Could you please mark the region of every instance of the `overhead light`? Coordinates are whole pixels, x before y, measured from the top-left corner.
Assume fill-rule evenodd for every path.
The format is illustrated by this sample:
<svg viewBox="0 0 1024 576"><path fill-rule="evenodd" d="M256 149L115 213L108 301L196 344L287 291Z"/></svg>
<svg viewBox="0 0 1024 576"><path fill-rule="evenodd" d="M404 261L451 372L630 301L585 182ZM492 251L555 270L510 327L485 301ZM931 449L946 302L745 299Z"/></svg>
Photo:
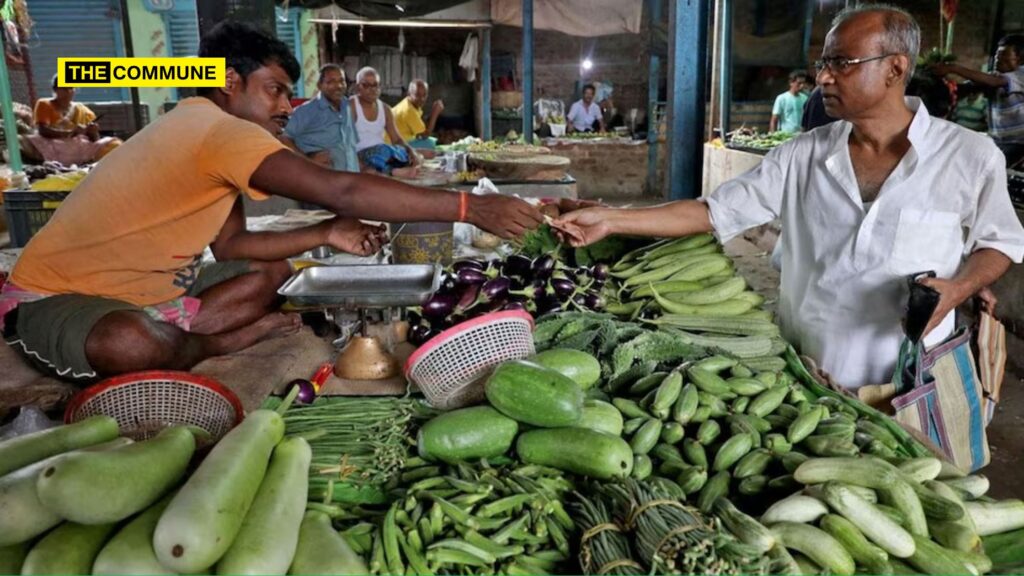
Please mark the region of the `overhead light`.
<svg viewBox="0 0 1024 576"><path fill-rule="evenodd" d="M581 65L583 70L589 70L593 68L593 62L588 58L587 58L583 60Z"/></svg>
<svg viewBox="0 0 1024 576"><path fill-rule="evenodd" d="M395 4L395 8L400 12L404 13L405 11L404 7L400 4Z"/></svg>

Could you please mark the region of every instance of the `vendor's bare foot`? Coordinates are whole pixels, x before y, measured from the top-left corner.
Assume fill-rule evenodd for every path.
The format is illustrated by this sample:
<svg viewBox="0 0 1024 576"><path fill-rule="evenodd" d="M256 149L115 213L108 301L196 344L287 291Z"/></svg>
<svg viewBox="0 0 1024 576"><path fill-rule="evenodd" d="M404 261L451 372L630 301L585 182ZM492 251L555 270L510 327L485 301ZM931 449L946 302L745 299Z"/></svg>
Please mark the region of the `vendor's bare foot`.
<svg viewBox="0 0 1024 576"><path fill-rule="evenodd" d="M301 318L299 314L292 313L272 312L258 320L252 326L255 342L286 336L296 333L301 328L302 324Z"/></svg>
<svg viewBox="0 0 1024 576"><path fill-rule="evenodd" d="M396 168L392 170L393 177L409 179L415 178L418 174L418 167L414 166L410 166L408 167Z"/></svg>

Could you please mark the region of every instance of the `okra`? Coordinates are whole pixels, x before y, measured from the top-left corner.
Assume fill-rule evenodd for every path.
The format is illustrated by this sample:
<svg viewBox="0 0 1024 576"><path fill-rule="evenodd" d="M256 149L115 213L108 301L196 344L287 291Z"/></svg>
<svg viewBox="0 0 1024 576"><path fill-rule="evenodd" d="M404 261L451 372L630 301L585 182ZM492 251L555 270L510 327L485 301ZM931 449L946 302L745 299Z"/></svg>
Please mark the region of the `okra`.
<svg viewBox="0 0 1024 576"><path fill-rule="evenodd" d="M399 548L399 537L396 522L397 503L391 506L385 517L382 530L384 554L388 570L393 574L403 574L405 569Z"/></svg>
<svg viewBox="0 0 1024 576"><path fill-rule="evenodd" d="M445 516L449 518L455 523L473 529L479 529L479 522L460 507L438 496L431 495L435 503L439 505Z"/></svg>
<svg viewBox="0 0 1024 576"><path fill-rule="evenodd" d="M476 515L487 518L499 515L515 509L518 509L534 500L536 496L532 494L514 494L489 503L482 506L477 510Z"/></svg>
<svg viewBox="0 0 1024 576"><path fill-rule="evenodd" d="M445 548L440 548L427 551L426 556L428 562L439 565L443 565L447 564L483 567L491 566L492 562L488 562L476 556L460 550Z"/></svg>
<svg viewBox="0 0 1024 576"><path fill-rule="evenodd" d="M514 535L524 531L531 517L529 512L525 512L515 519L506 524L490 536L491 540L502 545L506 544L510 538Z"/></svg>

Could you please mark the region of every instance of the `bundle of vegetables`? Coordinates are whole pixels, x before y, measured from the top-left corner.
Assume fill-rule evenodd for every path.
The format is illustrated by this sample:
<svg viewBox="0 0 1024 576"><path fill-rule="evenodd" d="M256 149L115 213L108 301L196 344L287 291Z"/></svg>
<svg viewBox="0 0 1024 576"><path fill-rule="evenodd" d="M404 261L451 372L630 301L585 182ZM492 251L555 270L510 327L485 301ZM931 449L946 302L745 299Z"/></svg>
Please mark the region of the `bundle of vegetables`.
<svg viewBox="0 0 1024 576"><path fill-rule="evenodd" d="M814 573L824 570L834 574L886 574L918 571L928 574L982 574L992 570L992 560L984 553L981 537L1024 528L1024 503L1018 500L997 502L982 498L989 482L980 476L965 476L934 458L892 459L893 464L881 458L863 456L809 459L794 470L794 479L805 486L802 490L772 505L760 519L784 547L794 552L797 564Z"/></svg>
<svg viewBox="0 0 1024 576"><path fill-rule="evenodd" d="M420 345L445 329L466 320L491 312L506 310L521 310L540 315L565 309L600 310L605 304L600 291L607 279L607 266L599 264L589 267L567 267L549 255L532 259L519 255L511 255L505 259L486 262L470 259L458 261L446 272L440 289L418 311L410 314L409 342Z"/></svg>
<svg viewBox="0 0 1024 576"><path fill-rule="evenodd" d="M14 439L1 444L0 510L0 565L5 573L40 574L87 574L246 573L285 573L290 569L305 573L348 573L365 570L357 556L323 553L348 550L344 540L326 524L304 516L311 449L303 438L283 439L285 424L279 412L257 409L219 441L190 477L186 478L196 445L192 432L184 426L170 427L149 440L134 443L119 437L116 420L100 416L75 424Z"/></svg>
<svg viewBox="0 0 1024 576"><path fill-rule="evenodd" d="M643 564L646 572L662 574L766 574L770 565L764 551L744 543L723 527L716 518L686 505L677 498L677 494L657 483L629 480L623 484L597 486L596 493L604 500L609 501L617 513L618 526L622 533L632 544L635 555Z"/></svg>
<svg viewBox="0 0 1024 576"><path fill-rule="evenodd" d="M430 417L433 413L425 404L415 399L382 397L350 398L320 397L309 405L293 405L284 415L286 436L306 437L312 450L309 481L309 499L315 501L379 504L386 502L385 488L403 469L410 449L409 438L417 421ZM264 403L264 408L274 409L280 405L280 399L272 397Z"/></svg>
<svg viewBox="0 0 1024 576"><path fill-rule="evenodd" d="M744 148L765 151L770 150L779 145L787 142L798 134L782 131L762 134L755 131L738 131L729 138L728 146L734 148Z"/></svg>
<svg viewBox="0 0 1024 576"><path fill-rule="evenodd" d="M583 574L607 574L613 576L625 576L642 572L645 568L633 558L629 537L614 520L604 501L596 497L592 499L585 495L577 492L572 508L577 520L577 526L581 534L579 548L579 563Z"/></svg>
<svg viewBox="0 0 1024 576"><path fill-rule="evenodd" d="M476 467L461 463L455 466L445 466L404 488L378 525L361 523L343 530L342 534L354 549L368 557L371 574L406 574L461 573L468 568L477 573L532 574L550 573L570 557L569 542L576 525L563 507L563 497L573 486L556 470L539 466L493 467L484 460Z"/></svg>

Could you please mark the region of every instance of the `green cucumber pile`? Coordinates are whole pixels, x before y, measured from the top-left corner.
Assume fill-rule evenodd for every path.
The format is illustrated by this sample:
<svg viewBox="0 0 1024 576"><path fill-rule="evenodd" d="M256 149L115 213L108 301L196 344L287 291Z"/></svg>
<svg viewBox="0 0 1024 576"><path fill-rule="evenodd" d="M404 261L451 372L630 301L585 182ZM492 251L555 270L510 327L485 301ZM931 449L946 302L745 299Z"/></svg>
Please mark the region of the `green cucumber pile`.
<svg viewBox="0 0 1024 576"><path fill-rule="evenodd" d="M168 427L152 438L138 443L119 436L118 424L110 417L96 416L81 422L20 437L0 444L7 473L0 477L0 574L104 574L247 573L286 574L290 568L301 573L342 574L366 572L362 558L350 551L347 543L327 521L326 530L306 511L311 449L303 437L284 438L285 423L278 411L256 409L216 444L193 472L189 473L196 447L194 432L185 426Z"/></svg>

